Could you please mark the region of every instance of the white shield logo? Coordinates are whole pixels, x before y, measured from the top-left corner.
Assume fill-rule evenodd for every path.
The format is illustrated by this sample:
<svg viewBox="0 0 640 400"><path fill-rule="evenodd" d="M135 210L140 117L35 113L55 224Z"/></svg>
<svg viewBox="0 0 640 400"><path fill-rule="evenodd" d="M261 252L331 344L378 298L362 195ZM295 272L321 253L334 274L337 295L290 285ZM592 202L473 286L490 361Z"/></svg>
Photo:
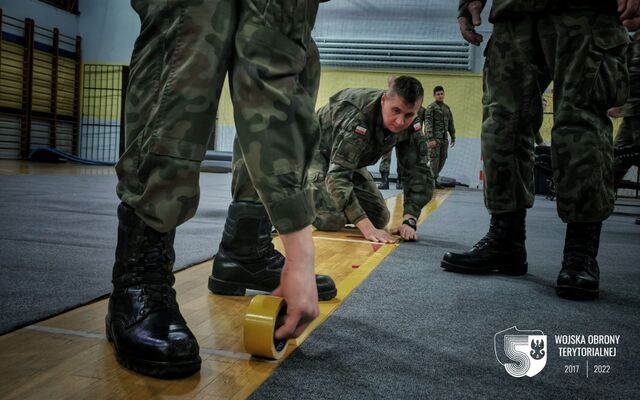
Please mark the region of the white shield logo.
<svg viewBox="0 0 640 400"><path fill-rule="evenodd" d="M547 358L547 336L542 331L536 330L520 331L515 326L497 333L494 337L494 347L498 361L502 364L507 372L514 377L520 377L525 376L532 377L536 375L545 367Z"/></svg>

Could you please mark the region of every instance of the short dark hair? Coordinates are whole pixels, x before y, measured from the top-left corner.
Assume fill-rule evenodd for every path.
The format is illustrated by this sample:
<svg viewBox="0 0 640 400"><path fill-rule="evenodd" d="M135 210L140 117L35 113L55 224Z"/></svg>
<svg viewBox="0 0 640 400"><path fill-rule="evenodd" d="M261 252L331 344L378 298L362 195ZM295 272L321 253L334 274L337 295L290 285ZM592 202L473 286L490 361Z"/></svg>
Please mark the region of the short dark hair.
<svg viewBox="0 0 640 400"><path fill-rule="evenodd" d="M415 104L420 99L424 99L424 90L422 84L416 78L409 76L401 76L390 79L389 93L394 93L400 95L408 104Z"/></svg>
<svg viewBox="0 0 640 400"><path fill-rule="evenodd" d="M434 96L438 91L440 91L444 92L444 90L443 86L439 85L437 86L435 86L433 90L433 91Z"/></svg>

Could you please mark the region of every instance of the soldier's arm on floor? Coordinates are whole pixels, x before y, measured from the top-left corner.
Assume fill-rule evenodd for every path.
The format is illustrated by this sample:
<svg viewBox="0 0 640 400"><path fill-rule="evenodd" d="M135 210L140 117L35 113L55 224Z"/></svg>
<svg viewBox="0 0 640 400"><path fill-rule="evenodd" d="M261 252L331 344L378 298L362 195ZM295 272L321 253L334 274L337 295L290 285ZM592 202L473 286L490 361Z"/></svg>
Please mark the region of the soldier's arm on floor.
<svg viewBox="0 0 640 400"><path fill-rule="evenodd" d="M366 213L359 203L355 195L352 181L354 171L358 169L359 159L368 142L370 134L366 125L362 123L353 123L345 125L343 134L336 136L340 137L339 142L334 144L330 160L330 163L325 182L328 190L338 209L343 209L348 220L354 224L366 217Z"/></svg>
<svg viewBox="0 0 640 400"><path fill-rule="evenodd" d="M411 215L418 219L421 213L422 208L431 200L433 193L433 175L431 169L428 165L428 150L426 139L416 131L411 137L411 140L402 141L396 145L398 153L398 162L402 165L403 177L403 190L404 194L403 215Z"/></svg>

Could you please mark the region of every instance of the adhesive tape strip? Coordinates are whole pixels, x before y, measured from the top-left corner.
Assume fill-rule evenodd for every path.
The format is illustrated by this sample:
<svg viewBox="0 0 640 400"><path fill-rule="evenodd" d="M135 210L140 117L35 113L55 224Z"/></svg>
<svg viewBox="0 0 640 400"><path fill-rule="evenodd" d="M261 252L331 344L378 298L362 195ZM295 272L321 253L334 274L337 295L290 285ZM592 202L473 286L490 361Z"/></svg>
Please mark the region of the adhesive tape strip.
<svg viewBox="0 0 640 400"><path fill-rule="evenodd" d="M289 340L276 340L274 337L278 316L286 313L286 304L283 298L267 295L255 295L248 308L244 323L244 345L247 352L252 355L276 360L282 358L286 350Z"/></svg>

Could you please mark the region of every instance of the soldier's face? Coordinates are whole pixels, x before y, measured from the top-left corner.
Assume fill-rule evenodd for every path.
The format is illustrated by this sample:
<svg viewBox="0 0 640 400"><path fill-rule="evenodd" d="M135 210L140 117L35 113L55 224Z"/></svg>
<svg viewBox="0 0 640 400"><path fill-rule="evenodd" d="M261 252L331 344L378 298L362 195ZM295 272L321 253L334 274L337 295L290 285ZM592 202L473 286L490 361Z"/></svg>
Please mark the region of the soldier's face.
<svg viewBox="0 0 640 400"><path fill-rule="evenodd" d="M422 99L420 99L413 104L407 103L402 96L394 94L384 94L381 99L382 113L384 128L394 133L398 133L408 128L415 118L422 104Z"/></svg>
<svg viewBox="0 0 640 400"><path fill-rule="evenodd" d="M445 95L444 91L437 91L434 95L434 97L435 101L439 102L443 102L445 97Z"/></svg>

